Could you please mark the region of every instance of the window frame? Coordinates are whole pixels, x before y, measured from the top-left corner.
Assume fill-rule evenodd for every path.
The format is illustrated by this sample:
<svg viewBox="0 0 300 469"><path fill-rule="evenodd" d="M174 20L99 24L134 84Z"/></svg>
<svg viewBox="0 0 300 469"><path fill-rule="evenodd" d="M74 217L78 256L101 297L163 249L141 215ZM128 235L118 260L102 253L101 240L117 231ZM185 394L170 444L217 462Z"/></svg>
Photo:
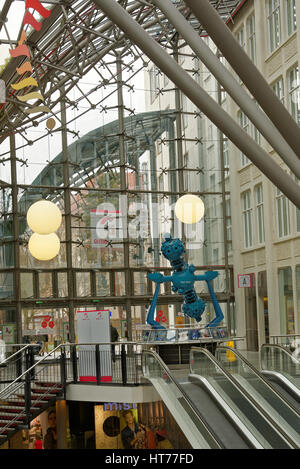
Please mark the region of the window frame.
<svg viewBox="0 0 300 469"><path fill-rule="evenodd" d="M243 221L244 244L244 249L249 249L253 247L253 213L251 192L250 188L241 194L242 221Z"/></svg>
<svg viewBox="0 0 300 469"><path fill-rule="evenodd" d="M260 184L256 185L254 190L255 196L256 217L257 227L257 240L258 244L264 244L265 242L265 233L264 212L264 207L263 186L261 182Z"/></svg>
<svg viewBox="0 0 300 469"><path fill-rule="evenodd" d="M266 4L267 8L266 7L267 13L267 24L268 36L269 52L272 53L279 47L282 41L281 13L281 4L280 0L267 0ZM276 24L278 24L278 28L276 31Z"/></svg>
<svg viewBox="0 0 300 469"><path fill-rule="evenodd" d="M291 234L290 213L289 201L285 195L277 188L275 188L276 219L276 223L277 235L279 239L283 239ZM287 230L284 230L286 226Z"/></svg>

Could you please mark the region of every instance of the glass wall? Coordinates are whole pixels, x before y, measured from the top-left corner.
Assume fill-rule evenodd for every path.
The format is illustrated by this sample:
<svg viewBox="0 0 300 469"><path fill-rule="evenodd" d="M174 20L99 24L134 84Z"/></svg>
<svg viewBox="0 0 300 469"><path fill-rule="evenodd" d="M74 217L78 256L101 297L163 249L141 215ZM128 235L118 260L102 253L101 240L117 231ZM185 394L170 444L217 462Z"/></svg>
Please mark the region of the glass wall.
<svg viewBox="0 0 300 469"><path fill-rule="evenodd" d="M155 285L146 276L152 270L168 275L171 269L170 263L161 255L160 248L165 232L185 240L186 262L195 264L197 271L220 270L220 276L215 282L215 289L226 317L231 317L232 287L229 280L231 269L228 260L228 249L231 253L231 215L224 169L221 157L223 137L212 124L204 130L202 114L169 80L147 63L139 52L130 58L124 49L97 63L98 70L91 69L66 96L56 93L57 103L54 108L56 119L55 130L46 129L42 119L32 122L25 131L6 138L1 146L0 157L8 159L5 171L1 164L0 205L1 216L0 283L1 322L7 323L5 310L13 304L18 338L38 336L40 329L47 329L49 346L58 340L67 340L64 323L68 323L68 336L71 341L76 340L76 312L79 308L93 306L106 307L113 311L112 319L120 329L127 320L127 337L133 337L136 326L144 323ZM50 261L39 261L29 253L28 243L32 233L27 224L26 215L30 205L42 199L53 201L62 212L62 223L57 232L61 244L59 254ZM174 207L178 198L188 192L198 195L205 203L205 218L193 225L182 225L175 216ZM160 302L168 324L173 325L181 309L182 297L172 292L170 284L163 284L160 293ZM176 43L178 61L200 82L198 59ZM38 321L44 322L45 315L55 324L55 331L40 326ZM210 295L200 282L196 287L200 296L208 301ZM212 308L209 304L203 322L212 318ZM42 304L42 312L36 309Z"/></svg>

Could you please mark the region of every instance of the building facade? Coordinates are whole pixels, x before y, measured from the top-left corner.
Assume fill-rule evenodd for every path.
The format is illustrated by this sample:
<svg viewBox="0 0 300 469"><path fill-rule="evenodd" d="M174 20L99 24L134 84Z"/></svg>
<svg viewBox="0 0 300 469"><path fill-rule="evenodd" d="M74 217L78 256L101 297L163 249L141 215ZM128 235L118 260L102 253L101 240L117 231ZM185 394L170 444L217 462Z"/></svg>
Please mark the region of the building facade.
<svg viewBox="0 0 300 469"><path fill-rule="evenodd" d="M237 335L246 337L246 349L255 351L262 344L269 341L270 335L299 334L300 322L300 212L216 127L181 94L181 102L179 106L183 131L185 163L188 168L195 168L195 159L192 140L197 135L201 149L199 158L202 170L198 181L193 172L186 176L189 184L185 189L192 192L194 184L200 184L201 189L208 194L203 198L206 208L204 229L206 244L203 248L201 261L205 264L216 265L233 265L235 307L230 314L231 328ZM299 102L299 62L300 40L297 27L300 23L300 5L294 0L247 0L228 27L280 99L296 120L300 123ZM222 106L235 121L287 171L288 169L247 116L222 88L211 73L196 57L189 47L180 48L179 62L201 85L206 92ZM164 109L174 104L159 72L155 73L155 67L150 66L145 88L151 90L147 102L147 109L158 107ZM230 70L241 87L245 86L217 50L210 38L202 37L219 58Z"/></svg>

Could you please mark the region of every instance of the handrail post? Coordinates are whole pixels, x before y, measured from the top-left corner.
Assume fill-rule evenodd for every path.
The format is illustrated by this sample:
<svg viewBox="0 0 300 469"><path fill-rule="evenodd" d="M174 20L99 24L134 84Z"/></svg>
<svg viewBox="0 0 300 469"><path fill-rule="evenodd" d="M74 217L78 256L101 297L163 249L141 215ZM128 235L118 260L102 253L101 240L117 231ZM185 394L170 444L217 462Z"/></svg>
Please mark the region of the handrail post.
<svg viewBox="0 0 300 469"><path fill-rule="evenodd" d="M27 353L22 351L21 351L19 355L16 360L16 380L22 373L22 367L23 353Z"/></svg>
<svg viewBox="0 0 300 469"><path fill-rule="evenodd" d="M127 383L127 370L126 355L125 344L122 344L121 347L121 364L122 380L122 384L125 386Z"/></svg>
<svg viewBox="0 0 300 469"><path fill-rule="evenodd" d="M25 385L24 394L25 404L26 422L28 426L28 428L31 420L31 371L30 371L25 374ZM25 362L26 370L30 369L31 363L31 348L30 348L25 351Z"/></svg>
<svg viewBox="0 0 300 469"><path fill-rule="evenodd" d="M100 353L100 349L99 344L96 344L95 349L95 355L96 373L96 379L97 385L100 385L101 383L101 368Z"/></svg>
<svg viewBox="0 0 300 469"><path fill-rule="evenodd" d="M63 346L61 349L60 365L61 377L61 383L63 390L63 394L65 400L66 397L66 356L65 351Z"/></svg>
<svg viewBox="0 0 300 469"><path fill-rule="evenodd" d="M73 381L75 385L78 381L78 377L77 362L77 358L76 345L72 345L71 348L71 357L72 363L73 377Z"/></svg>
<svg viewBox="0 0 300 469"><path fill-rule="evenodd" d="M34 347L29 347L29 353L28 358L29 356L28 367L26 369L33 367L34 363L35 363L34 354ZM30 378L33 379L35 378L35 368L32 368L30 372Z"/></svg>

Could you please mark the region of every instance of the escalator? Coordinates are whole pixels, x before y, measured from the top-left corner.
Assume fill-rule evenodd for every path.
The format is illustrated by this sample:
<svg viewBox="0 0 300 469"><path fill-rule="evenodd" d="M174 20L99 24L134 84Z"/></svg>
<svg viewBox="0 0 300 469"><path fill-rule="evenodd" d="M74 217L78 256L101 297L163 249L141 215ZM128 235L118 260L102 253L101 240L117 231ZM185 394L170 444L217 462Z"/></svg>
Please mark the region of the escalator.
<svg viewBox="0 0 300 469"><path fill-rule="evenodd" d="M264 409L268 414L274 425L282 429L297 448L300 448L300 404L280 386L275 385L271 382L239 353L238 351L225 346L220 346L216 351L216 358L237 383L256 401L257 405Z"/></svg>
<svg viewBox="0 0 300 469"><path fill-rule="evenodd" d="M278 425L270 418L268 414L253 398L226 370L210 352L202 348L193 348L191 352L191 370L184 373L176 380L176 372L171 372L166 365L154 351L143 351L143 369L144 375L153 385L172 414L193 448L246 449L286 449L298 447L294 440Z"/></svg>
<svg viewBox="0 0 300 469"><path fill-rule="evenodd" d="M264 344L261 348L261 367L262 373L280 393L281 392L290 403L299 410L300 408L300 360L299 354L295 354L286 347L280 345L270 344Z"/></svg>

